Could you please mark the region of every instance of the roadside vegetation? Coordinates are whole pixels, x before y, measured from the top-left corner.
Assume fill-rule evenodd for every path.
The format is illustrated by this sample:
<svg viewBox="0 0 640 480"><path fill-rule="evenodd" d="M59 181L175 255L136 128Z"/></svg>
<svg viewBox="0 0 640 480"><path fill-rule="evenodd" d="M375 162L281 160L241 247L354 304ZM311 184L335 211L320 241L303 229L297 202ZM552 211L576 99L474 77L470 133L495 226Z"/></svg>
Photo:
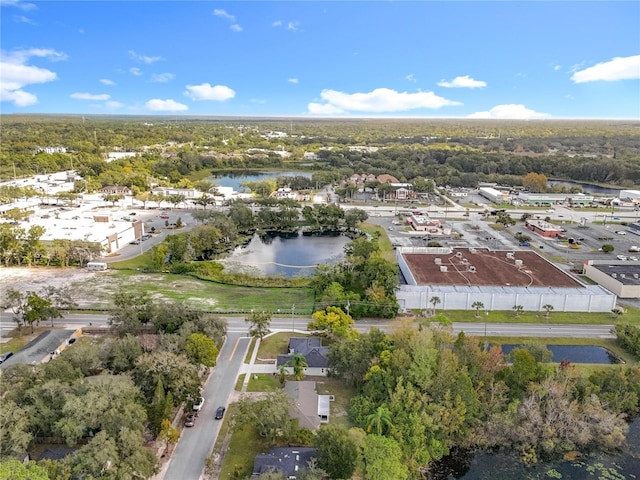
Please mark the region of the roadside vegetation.
<svg viewBox="0 0 640 480"><path fill-rule="evenodd" d="M81 338L46 363L34 365L13 364L3 370L1 389L3 413L0 419L0 466L10 457L23 457L43 443L72 447L72 452L60 460L44 460L37 463L47 474L44 478L63 480L88 476L97 479L128 478L149 478L158 471L157 449L172 446L177 440L178 434L170 422L181 405L190 406L200 394L202 368L214 366L226 331L226 323L179 304L160 304L128 292L118 292L115 299L116 308L110 317L111 335L95 337L87 336Z"/></svg>

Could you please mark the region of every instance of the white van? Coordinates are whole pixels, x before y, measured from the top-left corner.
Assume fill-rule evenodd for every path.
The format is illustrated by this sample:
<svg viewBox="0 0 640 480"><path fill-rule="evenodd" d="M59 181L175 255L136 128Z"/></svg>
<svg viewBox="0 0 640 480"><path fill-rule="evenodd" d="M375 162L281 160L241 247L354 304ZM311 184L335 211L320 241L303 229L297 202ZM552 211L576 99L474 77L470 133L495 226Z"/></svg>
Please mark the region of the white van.
<svg viewBox="0 0 640 480"><path fill-rule="evenodd" d="M103 271L108 269L108 267L107 263L101 262L88 262L87 265L87 269L91 271Z"/></svg>

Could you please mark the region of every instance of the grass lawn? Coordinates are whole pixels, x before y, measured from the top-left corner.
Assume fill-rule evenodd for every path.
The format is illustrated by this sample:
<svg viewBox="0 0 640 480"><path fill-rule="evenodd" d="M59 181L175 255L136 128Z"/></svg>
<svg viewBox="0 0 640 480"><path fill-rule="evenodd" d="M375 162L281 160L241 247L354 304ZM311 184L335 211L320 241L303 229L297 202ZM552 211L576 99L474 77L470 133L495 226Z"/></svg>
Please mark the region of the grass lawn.
<svg viewBox="0 0 640 480"><path fill-rule="evenodd" d="M229 446L225 453L223 462L219 477L220 480L226 479L247 478L251 476L253 469L253 461L256 455L269 449L269 443L258 434L255 429L249 426L237 429L233 432ZM235 405L231 404L227 410L224 422L220 432L215 446L214 451L219 452L223 441L228 431L228 419L237 413Z"/></svg>
<svg viewBox="0 0 640 480"><path fill-rule="evenodd" d="M330 424L342 426L349 428L353 426L349 420L348 415L348 405L351 398L356 392L355 389L346 386L339 380L335 378L325 377L311 377L308 379L316 380L316 385L317 393L321 395L334 395L336 401L330 402Z"/></svg>
<svg viewBox="0 0 640 480"><path fill-rule="evenodd" d="M605 312L590 313L576 312L552 312L547 319L544 312L523 312L517 319L511 311L490 311L486 317L481 310L480 317L476 317L473 311L456 310L436 311L442 313L454 322L465 322L484 323L486 318L487 323L538 323L561 324L599 324L603 325L619 323L629 323L637 325L640 324L640 311L631 308L627 308L627 312L617 319L611 313Z"/></svg>
<svg viewBox="0 0 640 480"><path fill-rule="evenodd" d="M299 334L294 334L291 332L280 332L266 337L262 340L259 348L257 357L261 359L270 359L275 360L279 354L286 354L290 337L295 336L302 336Z"/></svg>
<svg viewBox="0 0 640 480"><path fill-rule="evenodd" d="M269 392L279 390L281 389L281 387L277 376L270 374L252 374L247 388L247 392Z"/></svg>
<svg viewBox="0 0 640 480"><path fill-rule="evenodd" d="M395 253L391 242L385 230L382 226L366 222L362 222L359 226L361 230L375 238L378 238L378 242L382 256L387 260L395 262Z"/></svg>
<svg viewBox="0 0 640 480"><path fill-rule="evenodd" d="M254 309L275 312L279 309L289 309L291 304L296 304L296 312L302 314L311 314L313 310L314 294L311 288L275 288L232 286L198 279L188 276L164 273L142 273L132 270L109 271L109 277L103 276L97 277L95 281L109 281L108 288L103 285L92 285L90 281L78 282L78 289L89 289L95 301L94 308L110 308L112 293L125 287L128 292L139 294L145 293L154 299L171 300L189 303L192 307L214 312L248 312Z"/></svg>

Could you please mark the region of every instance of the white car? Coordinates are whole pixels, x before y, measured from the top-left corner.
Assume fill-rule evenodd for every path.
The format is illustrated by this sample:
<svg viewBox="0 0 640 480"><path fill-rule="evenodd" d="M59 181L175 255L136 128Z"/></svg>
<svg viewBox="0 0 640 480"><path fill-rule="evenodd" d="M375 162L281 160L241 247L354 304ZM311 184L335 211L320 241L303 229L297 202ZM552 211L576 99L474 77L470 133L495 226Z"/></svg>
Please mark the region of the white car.
<svg viewBox="0 0 640 480"><path fill-rule="evenodd" d="M617 231L616 233L620 235L626 235L626 232L624 231Z"/></svg>
<svg viewBox="0 0 640 480"><path fill-rule="evenodd" d="M617 259L622 261L626 261L627 259L627 257L623 255L617 255Z"/></svg>
<svg viewBox="0 0 640 480"><path fill-rule="evenodd" d="M204 403L204 398L202 397L200 397L194 402L193 407L193 411L197 411L196 412L200 411Z"/></svg>

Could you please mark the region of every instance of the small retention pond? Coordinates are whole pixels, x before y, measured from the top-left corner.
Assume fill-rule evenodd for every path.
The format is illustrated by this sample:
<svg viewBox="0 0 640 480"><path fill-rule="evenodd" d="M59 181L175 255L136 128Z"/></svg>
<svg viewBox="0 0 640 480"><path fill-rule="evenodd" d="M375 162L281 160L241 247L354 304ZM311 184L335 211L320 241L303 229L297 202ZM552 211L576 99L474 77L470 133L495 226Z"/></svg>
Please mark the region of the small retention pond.
<svg viewBox="0 0 640 480"><path fill-rule="evenodd" d="M311 277L317 264L334 264L344 259L344 248L352 239L337 233L330 233L306 236L299 232L293 234L270 234L262 236L255 234L249 244L235 249L222 263L231 262L229 266L233 271L233 264L244 267L245 272L250 269L269 276L300 277Z"/></svg>
<svg viewBox="0 0 640 480"><path fill-rule="evenodd" d="M599 346L585 345L546 345L546 347L552 354L551 362L557 362L568 361L572 363L609 364L616 364L622 361L614 354L605 348ZM524 347L524 345L505 344L501 345L503 353L506 355L514 349Z"/></svg>

